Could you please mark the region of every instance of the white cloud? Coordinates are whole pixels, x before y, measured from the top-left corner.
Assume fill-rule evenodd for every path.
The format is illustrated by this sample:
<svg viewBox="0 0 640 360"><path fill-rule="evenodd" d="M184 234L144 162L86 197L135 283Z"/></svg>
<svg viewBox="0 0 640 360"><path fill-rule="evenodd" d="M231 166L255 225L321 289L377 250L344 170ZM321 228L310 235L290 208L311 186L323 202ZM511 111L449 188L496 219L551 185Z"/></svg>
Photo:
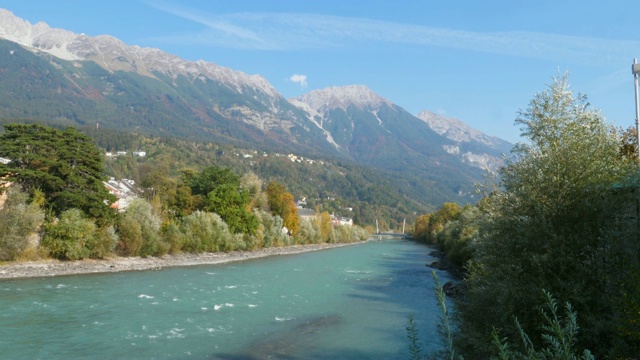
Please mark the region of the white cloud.
<svg viewBox="0 0 640 360"><path fill-rule="evenodd" d="M307 86L307 75L295 74L289 78L290 81L295 83L299 83L303 88Z"/></svg>
<svg viewBox="0 0 640 360"><path fill-rule="evenodd" d="M630 59L629 51L640 48L640 41L622 40L560 35L547 33L510 31L500 32L478 32L349 17L331 16L303 13L241 13L217 15L177 5L166 5L149 4L163 11L199 23L207 28L200 33L174 37L166 37L158 40L231 48L255 50L284 50L317 49L336 47L346 47L355 43L389 43L461 49L504 55L552 60L563 60L570 59L574 61L608 63L615 59Z"/></svg>

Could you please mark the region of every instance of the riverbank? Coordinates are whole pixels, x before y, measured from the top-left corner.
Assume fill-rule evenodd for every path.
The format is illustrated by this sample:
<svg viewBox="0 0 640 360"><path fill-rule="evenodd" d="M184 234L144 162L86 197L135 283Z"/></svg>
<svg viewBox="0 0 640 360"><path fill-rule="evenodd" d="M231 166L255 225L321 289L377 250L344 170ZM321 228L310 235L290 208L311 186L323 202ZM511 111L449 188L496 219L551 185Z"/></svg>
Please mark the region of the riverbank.
<svg viewBox="0 0 640 360"><path fill-rule="evenodd" d="M278 255L288 255L321 250L344 246L359 244L364 242L353 243L298 245L283 247L267 248L250 251L238 251L226 253L178 254L159 257L117 257L105 259L93 259L74 261L46 260L40 261L7 263L0 266L0 279L32 278L101 273L107 273L129 271L154 270L171 267L217 264L240 261Z"/></svg>

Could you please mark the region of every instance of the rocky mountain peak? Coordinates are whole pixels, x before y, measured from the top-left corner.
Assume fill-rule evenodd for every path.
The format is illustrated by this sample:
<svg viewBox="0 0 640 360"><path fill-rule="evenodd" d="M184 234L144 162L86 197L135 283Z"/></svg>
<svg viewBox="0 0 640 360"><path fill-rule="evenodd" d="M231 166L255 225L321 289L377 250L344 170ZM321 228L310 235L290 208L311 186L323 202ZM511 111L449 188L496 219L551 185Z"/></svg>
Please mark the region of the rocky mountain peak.
<svg viewBox="0 0 640 360"><path fill-rule="evenodd" d="M72 32L61 29L52 28L44 22L39 22L34 25L16 16L11 12L4 9L0 9L0 37L20 44L24 46L37 49L51 54L59 58L67 60L77 60L80 58L68 51L67 45L76 39L78 35Z"/></svg>
<svg viewBox="0 0 640 360"><path fill-rule="evenodd" d="M260 75L250 75L214 64L203 61L190 62L157 49L128 45L113 36L103 35L94 37L65 30L52 28L44 22L40 22L34 25L16 16L8 10L0 9L0 38L15 42L29 48L48 53L56 57L66 60L88 60L93 61L109 71L119 71L135 72L145 76L154 77L153 72L158 72L174 78L184 76L193 80L207 78L221 83L241 93L247 88L259 90L271 98L278 99L282 97L278 91Z"/></svg>
<svg viewBox="0 0 640 360"><path fill-rule="evenodd" d="M350 106L354 106L361 108L376 109L383 105L392 106L392 103L378 95L364 85L348 85L350 86L331 87L320 90L315 90L293 99L306 104L312 109L316 111L322 111L339 108L345 110Z"/></svg>
<svg viewBox="0 0 640 360"><path fill-rule="evenodd" d="M463 122L457 119L443 116L432 112L428 110L424 110L417 115L417 117L425 122L435 131L439 134L459 143L464 142L477 141L493 147L497 147L498 143L507 143L504 141L495 137L487 135L480 131L470 127Z"/></svg>

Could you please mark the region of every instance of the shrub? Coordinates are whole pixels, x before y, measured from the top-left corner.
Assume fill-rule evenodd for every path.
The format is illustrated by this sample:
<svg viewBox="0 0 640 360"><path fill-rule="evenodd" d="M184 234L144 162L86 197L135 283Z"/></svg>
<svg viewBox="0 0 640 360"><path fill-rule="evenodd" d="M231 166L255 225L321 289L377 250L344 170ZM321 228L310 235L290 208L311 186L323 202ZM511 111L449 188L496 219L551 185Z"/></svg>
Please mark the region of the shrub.
<svg viewBox="0 0 640 360"><path fill-rule="evenodd" d="M273 216L269 213L261 210L256 210L254 211L260 222L258 229L258 237L261 241L264 247L274 247L287 245L290 241L289 236L283 232L283 219L279 216Z"/></svg>
<svg viewBox="0 0 640 360"><path fill-rule="evenodd" d="M97 230L95 236L95 242L91 252L90 256L94 258L105 258L114 253L117 244L119 239L113 226L106 226L108 227L103 227Z"/></svg>
<svg viewBox="0 0 640 360"><path fill-rule="evenodd" d="M197 211L182 219L182 231L185 237L183 249L190 252L211 252L228 251L232 250L232 236L226 223L221 219L219 215L213 213Z"/></svg>
<svg viewBox="0 0 640 360"><path fill-rule="evenodd" d="M86 218L83 212L78 209L70 209L63 212L59 220L50 222L46 224L42 243L48 250L52 257L64 260L77 260L87 258L90 256L95 245L96 224L91 220Z"/></svg>
<svg viewBox="0 0 640 360"><path fill-rule="evenodd" d="M319 242L320 240L318 232L314 227L312 222L308 219L302 219L299 226L299 230L297 234L296 233L296 237L299 243L304 244L314 244Z"/></svg>
<svg viewBox="0 0 640 360"><path fill-rule="evenodd" d="M28 248L29 242L29 234L33 233L42 222L44 218L44 212L39 208L37 204L27 204L27 194L16 187L13 187L8 190L7 197L4 208L0 209L0 260L5 261L14 260Z"/></svg>
<svg viewBox="0 0 640 360"><path fill-rule="evenodd" d="M178 225L174 222L169 222L162 227L161 231L163 243L168 245L168 252L173 254L182 251L185 243L185 238Z"/></svg>
<svg viewBox="0 0 640 360"><path fill-rule="evenodd" d="M120 241L119 248L121 253L127 256L149 256L160 255L164 250L166 254L167 247L161 245L161 240L159 232L161 224L161 220L149 202L143 199L135 199L129 206L119 222L118 230L120 234Z"/></svg>

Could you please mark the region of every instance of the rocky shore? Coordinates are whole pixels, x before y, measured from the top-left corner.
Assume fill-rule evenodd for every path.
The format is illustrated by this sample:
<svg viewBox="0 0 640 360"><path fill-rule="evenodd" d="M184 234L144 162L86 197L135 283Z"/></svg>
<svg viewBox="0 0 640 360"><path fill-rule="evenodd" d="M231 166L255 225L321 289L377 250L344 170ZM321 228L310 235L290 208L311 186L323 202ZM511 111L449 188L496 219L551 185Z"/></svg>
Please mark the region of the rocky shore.
<svg viewBox="0 0 640 360"><path fill-rule="evenodd" d="M277 255L287 255L315 251L337 247L358 244L323 244L301 245L273 248L268 248L251 251L221 253L183 254L167 255L160 257L117 257L99 260L95 259L72 261L47 260L32 262L13 262L0 265L0 280L5 279L63 276L68 275L130 271L149 270L173 267L214 264L226 263Z"/></svg>

